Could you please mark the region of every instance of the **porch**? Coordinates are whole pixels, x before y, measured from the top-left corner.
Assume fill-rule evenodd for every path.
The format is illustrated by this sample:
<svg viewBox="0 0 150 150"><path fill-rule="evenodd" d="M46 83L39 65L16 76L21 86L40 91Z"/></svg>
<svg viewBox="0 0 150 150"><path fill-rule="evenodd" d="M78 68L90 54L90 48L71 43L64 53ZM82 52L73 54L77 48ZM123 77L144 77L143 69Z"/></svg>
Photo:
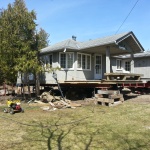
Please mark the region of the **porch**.
<svg viewBox="0 0 150 150"><path fill-rule="evenodd" d="M59 82L60 85L63 86L81 87L87 87L102 88L106 88L108 89L113 87L111 86L123 85L121 86L126 85L130 86L129 87L133 86L131 87L137 87L141 86L142 82L140 79L142 75L142 74L126 73L106 73L104 74L106 78L101 80L66 80L62 82Z"/></svg>

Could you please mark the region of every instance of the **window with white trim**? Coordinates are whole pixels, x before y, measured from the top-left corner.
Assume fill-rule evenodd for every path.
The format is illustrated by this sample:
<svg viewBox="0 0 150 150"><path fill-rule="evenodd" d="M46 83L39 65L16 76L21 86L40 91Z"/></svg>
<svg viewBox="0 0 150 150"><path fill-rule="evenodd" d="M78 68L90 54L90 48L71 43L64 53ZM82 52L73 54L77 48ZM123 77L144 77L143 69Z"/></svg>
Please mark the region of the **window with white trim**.
<svg viewBox="0 0 150 150"><path fill-rule="evenodd" d="M117 65L117 69L121 69L122 67L122 63L121 59L117 59L116 62Z"/></svg>
<svg viewBox="0 0 150 150"><path fill-rule="evenodd" d="M89 70L91 69L91 55L89 54L78 53L77 56L77 60L78 64L77 62L77 67L78 69Z"/></svg>
<svg viewBox="0 0 150 150"><path fill-rule="evenodd" d="M131 62L130 61L126 61L125 64L125 70L127 71L131 71Z"/></svg>
<svg viewBox="0 0 150 150"><path fill-rule="evenodd" d="M60 67L63 69L72 69L73 67L74 57L74 53L72 52L66 52L64 53L60 53Z"/></svg>

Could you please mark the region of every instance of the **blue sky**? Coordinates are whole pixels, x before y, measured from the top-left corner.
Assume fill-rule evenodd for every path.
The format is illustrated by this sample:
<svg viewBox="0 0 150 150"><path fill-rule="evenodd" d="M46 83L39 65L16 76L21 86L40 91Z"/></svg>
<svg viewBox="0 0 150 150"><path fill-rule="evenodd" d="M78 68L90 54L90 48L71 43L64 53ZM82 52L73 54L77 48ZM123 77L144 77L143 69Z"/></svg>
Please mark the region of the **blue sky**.
<svg viewBox="0 0 150 150"><path fill-rule="evenodd" d="M70 38L74 35L77 37L77 41L86 41L90 39L94 39L103 37L115 34L116 32L119 33L133 31L136 36L146 51L150 49L150 0L139 0L131 13L125 22L120 29L119 28L131 10L134 5L137 1L137 0L25 0L26 5L29 10L34 10L37 15L37 23L39 28L43 28L46 32L50 34L50 39L49 37L50 42L49 44L51 45L56 43ZM12 4L15 0L0 0L0 8L7 8L7 6L10 2ZM117 32L118 29L120 30Z"/></svg>

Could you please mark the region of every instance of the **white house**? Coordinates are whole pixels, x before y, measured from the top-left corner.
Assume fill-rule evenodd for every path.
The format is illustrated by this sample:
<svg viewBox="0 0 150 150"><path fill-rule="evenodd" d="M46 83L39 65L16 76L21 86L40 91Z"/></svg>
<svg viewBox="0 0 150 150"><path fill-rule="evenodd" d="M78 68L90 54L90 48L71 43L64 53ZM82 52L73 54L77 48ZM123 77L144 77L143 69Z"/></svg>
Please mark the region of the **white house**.
<svg viewBox="0 0 150 150"><path fill-rule="evenodd" d="M47 63L53 67L58 67L62 68L58 71L56 71L58 80L61 82L70 80L73 81L99 80L104 78L104 73L108 73L112 72L121 71L125 72L126 71L132 73L136 72L134 53L140 53L144 51L144 49L136 37L133 32L128 32L126 33L116 34L114 35L87 41L85 42L81 42L77 41L75 37L71 39L65 40L53 45L49 46L45 48L41 49L40 54L41 61L46 65ZM51 84L55 82L52 76L52 73L46 72L42 74L40 83L47 84ZM124 59L123 56L128 54L128 59ZM114 58L115 55L122 55L122 57ZM126 68L123 71L122 68Z"/></svg>

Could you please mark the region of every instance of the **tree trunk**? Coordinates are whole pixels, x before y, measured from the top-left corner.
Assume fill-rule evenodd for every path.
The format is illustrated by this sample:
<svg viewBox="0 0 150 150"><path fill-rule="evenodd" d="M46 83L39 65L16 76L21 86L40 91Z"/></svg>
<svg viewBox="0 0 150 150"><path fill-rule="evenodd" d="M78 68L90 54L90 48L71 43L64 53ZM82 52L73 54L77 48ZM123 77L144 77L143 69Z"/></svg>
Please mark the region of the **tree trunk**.
<svg viewBox="0 0 150 150"><path fill-rule="evenodd" d="M4 92L4 96L6 96L6 82L4 80L3 86Z"/></svg>
<svg viewBox="0 0 150 150"><path fill-rule="evenodd" d="M30 99L31 97L31 93L30 89L30 85L29 81L30 83L29 78L29 74L27 74L27 81L28 85L27 83L28 87L28 95Z"/></svg>
<svg viewBox="0 0 150 150"><path fill-rule="evenodd" d="M22 78L22 72L21 75L21 95L23 95L23 99L25 100L26 99L25 96L24 83L24 82ZM23 94L22 92L23 90Z"/></svg>
<svg viewBox="0 0 150 150"><path fill-rule="evenodd" d="M39 75L37 72L35 75L35 84L36 88L35 86L36 92L36 96L37 98L40 94L40 88Z"/></svg>

